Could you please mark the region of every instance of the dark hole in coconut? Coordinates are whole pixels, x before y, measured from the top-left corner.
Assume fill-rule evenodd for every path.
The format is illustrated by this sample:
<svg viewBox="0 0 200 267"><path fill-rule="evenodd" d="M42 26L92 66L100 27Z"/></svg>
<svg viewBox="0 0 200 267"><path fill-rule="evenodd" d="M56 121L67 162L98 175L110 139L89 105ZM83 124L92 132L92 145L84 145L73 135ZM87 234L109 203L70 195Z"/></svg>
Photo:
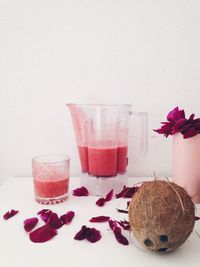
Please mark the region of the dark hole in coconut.
<svg viewBox="0 0 200 267"><path fill-rule="evenodd" d="M168 248L161 248L156 251L158 252L166 252Z"/></svg>
<svg viewBox="0 0 200 267"><path fill-rule="evenodd" d="M149 247L153 245L153 243L150 239L146 239L144 242L145 245Z"/></svg>
<svg viewBox="0 0 200 267"><path fill-rule="evenodd" d="M160 241L163 242L168 242L168 236L166 235L160 235Z"/></svg>

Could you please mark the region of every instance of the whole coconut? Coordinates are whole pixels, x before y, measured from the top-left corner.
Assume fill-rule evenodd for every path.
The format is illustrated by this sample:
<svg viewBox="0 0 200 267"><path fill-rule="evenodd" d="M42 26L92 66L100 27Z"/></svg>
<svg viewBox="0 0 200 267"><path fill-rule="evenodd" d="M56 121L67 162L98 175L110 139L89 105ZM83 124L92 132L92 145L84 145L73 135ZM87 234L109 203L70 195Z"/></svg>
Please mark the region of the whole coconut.
<svg viewBox="0 0 200 267"><path fill-rule="evenodd" d="M193 230L195 219L195 211L193 202L187 192L181 187L174 183L160 180L154 180L156 181L145 182L133 196L129 206L129 219L132 231L136 239L149 250L160 252L165 252L174 249L184 243Z"/></svg>

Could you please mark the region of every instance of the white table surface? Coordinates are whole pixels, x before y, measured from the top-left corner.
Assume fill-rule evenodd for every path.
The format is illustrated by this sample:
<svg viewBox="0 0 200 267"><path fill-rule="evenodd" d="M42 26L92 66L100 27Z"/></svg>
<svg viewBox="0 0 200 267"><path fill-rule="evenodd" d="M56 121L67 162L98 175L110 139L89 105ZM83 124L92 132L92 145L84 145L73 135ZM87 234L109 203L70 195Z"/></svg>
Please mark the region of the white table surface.
<svg viewBox="0 0 200 267"><path fill-rule="evenodd" d="M33 192L32 178L28 177L26 178L14 178L10 179L0 187L0 266L5 267L40 267L71 266L76 267L93 266L98 267L102 266L117 267L127 266L142 267L151 266L155 267L188 266L200 266L200 239L196 232L200 233L200 221L196 221L195 229L185 244L174 252L160 255L153 253L144 251L135 246L133 238L126 232L126 235L130 241L130 246L124 246L118 243L109 229L107 223L97 224L87 222L92 216L108 215L115 219L127 219L127 215L117 213L116 208L125 208L127 200L119 199L115 199L108 203L103 207L99 207L95 205L97 197L75 197L71 195L72 189L79 186L79 178L71 178L70 196L68 200L62 204L52 205L41 205L35 202ZM64 226L58 230L58 235L48 242L44 243L32 243L23 228L23 220L35 216L37 212L44 208L49 208L60 215L70 210L75 211L76 215L70 225ZM102 234L102 238L99 242L92 244L87 241L77 241L73 239L75 233L79 231L82 225L86 225L90 227L94 227L100 230ZM14 217L6 221L2 219L3 214L11 209L18 209L20 212ZM142 180L141 179L133 178L128 181L132 185ZM197 204L197 215L200 215L200 206Z"/></svg>

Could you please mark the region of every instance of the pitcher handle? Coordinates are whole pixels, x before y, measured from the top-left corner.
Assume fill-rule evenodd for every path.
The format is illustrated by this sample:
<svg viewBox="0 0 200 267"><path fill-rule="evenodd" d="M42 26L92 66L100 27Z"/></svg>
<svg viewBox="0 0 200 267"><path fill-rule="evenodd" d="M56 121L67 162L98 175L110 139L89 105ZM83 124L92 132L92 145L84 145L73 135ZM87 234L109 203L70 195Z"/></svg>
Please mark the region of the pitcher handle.
<svg viewBox="0 0 200 267"><path fill-rule="evenodd" d="M134 156L134 160L136 160L143 156L147 153L148 149L148 112L132 112L131 110L130 115L137 118L138 118L139 122L139 127L138 140L137 140L139 144L138 148L137 155Z"/></svg>

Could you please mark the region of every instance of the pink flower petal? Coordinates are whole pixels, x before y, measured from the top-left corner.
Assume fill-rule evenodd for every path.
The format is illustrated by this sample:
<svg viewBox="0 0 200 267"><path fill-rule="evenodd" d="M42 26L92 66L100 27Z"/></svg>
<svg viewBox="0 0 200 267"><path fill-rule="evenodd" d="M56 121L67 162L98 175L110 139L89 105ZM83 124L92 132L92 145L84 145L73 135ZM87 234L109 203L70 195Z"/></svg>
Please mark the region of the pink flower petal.
<svg viewBox="0 0 200 267"><path fill-rule="evenodd" d="M57 214L55 213L51 213L51 214L48 219L46 223L48 225L52 227L50 228L57 229L58 229L62 227L63 225L62 221L59 219Z"/></svg>
<svg viewBox="0 0 200 267"><path fill-rule="evenodd" d="M48 219L52 213L53 212L49 209L43 209L36 214L40 215L41 219L46 223Z"/></svg>
<svg viewBox="0 0 200 267"><path fill-rule="evenodd" d="M94 228L90 228L90 231L89 236L88 234L86 238L89 242L94 243L100 240L101 238L101 236L100 231Z"/></svg>
<svg viewBox="0 0 200 267"><path fill-rule="evenodd" d="M104 206L104 204L112 199L113 195L113 188L106 196L105 198L100 198L96 201L96 205L100 206L100 207Z"/></svg>
<svg viewBox="0 0 200 267"><path fill-rule="evenodd" d="M113 196L113 189L106 195L105 200L107 202L111 200Z"/></svg>
<svg viewBox="0 0 200 267"><path fill-rule="evenodd" d="M34 217L35 218L31 218L24 220L24 228L26 232L28 232L32 231L32 230L36 225L38 222L38 218Z"/></svg>
<svg viewBox="0 0 200 267"><path fill-rule="evenodd" d="M74 239L77 240L81 241L82 240L87 239L89 242L94 243L100 240L101 238L101 236L100 231L94 228L92 228L86 227L85 225L83 226L82 226L81 230L75 235Z"/></svg>
<svg viewBox="0 0 200 267"><path fill-rule="evenodd" d="M135 186L131 187L126 187L125 185L123 189L120 193L116 194L116 198L132 198L132 197L135 193L136 191L137 193L138 187Z"/></svg>
<svg viewBox="0 0 200 267"><path fill-rule="evenodd" d="M82 187L78 188L73 190L73 195L76 196L80 197L83 196L88 196L89 194L89 193L87 189L88 188Z"/></svg>
<svg viewBox="0 0 200 267"><path fill-rule="evenodd" d="M104 206L105 202L106 202L104 198L100 198L96 201L96 205L100 206L100 207Z"/></svg>
<svg viewBox="0 0 200 267"><path fill-rule="evenodd" d="M117 221L118 224L125 230L131 231L130 230L131 228L129 222L125 220L123 221Z"/></svg>
<svg viewBox="0 0 200 267"><path fill-rule="evenodd" d="M74 211L70 211L68 212L65 214L64 214L60 217L60 221L64 224L70 224L73 219L75 214Z"/></svg>
<svg viewBox="0 0 200 267"><path fill-rule="evenodd" d="M41 243L46 242L53 238L56 234L57 236L57 231L49 226L49 225L45 224L47 225L44 225L31 232L29 235L30 240L35 243Z"/></svg>
<svg viewBox="0 0 200 267"><path fill-rule="evenodd" d="M109 222L110 229L113 230L116 226L117 228L117 222L110 219Z"/></svg>
<svg viewBox="0 0 200 267"><path fill-rule="evenodd" d="M128 211L126 210L121 209L117 209L117 210L119 213L123 213L128 214Z"/></svg>
<svg viewBox="0 0 200 267"><path fill-rule="evenodd" d="M9 211L4 214L3 217L6 221L7 220L16 215L19 211L17 210L13 210L13 209Z"/></svg>
<svg viewBox="0 0 200 267"><path fill-rule="evenodd" d="M98 217L93 217L88 221L95 223L97 223L108 222L110 218L109 216L96 216Z"/></svg>
<svg viewBox="0 0 200 267"><path fill-rule="evenodd" d="M121 228L119 227L114 227L113 232L117 241L122 244L124 245L128 245L129 243L126 237L124 237L121 233Z"/></svg>

